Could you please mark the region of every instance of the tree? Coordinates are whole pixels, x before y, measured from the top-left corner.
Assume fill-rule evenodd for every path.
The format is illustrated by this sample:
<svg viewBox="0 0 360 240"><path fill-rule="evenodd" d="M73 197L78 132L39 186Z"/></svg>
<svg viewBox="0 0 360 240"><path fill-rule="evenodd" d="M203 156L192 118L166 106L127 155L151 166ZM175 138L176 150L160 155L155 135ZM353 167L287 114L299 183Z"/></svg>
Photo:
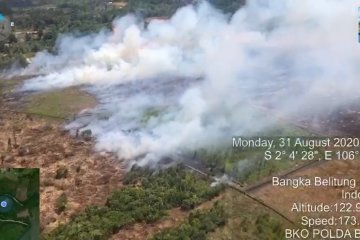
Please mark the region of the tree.
<svg viewBox="0 0 360 240"><path fill-rule="evenodd" d="M39 41L43 36L43 30L41 29L39 29L37 34Z"/></svg>
<svg viewBox="0 0 360 240"><path fill-rule="evenodd" d="M4 42L0 42L0 52L3 53L5 52L6 46L5 48L5 43Z"/></svg>
<svg viewBox="0 0 360 240"><path fill-rule="evenodd" d="M56 201L55 207L55 211L58 215L59 214L65 210L67 205L68 199L67 200L67 195L64 193L62 193L58 198Z"/></svg>
<svg viewBox="0 0 360 240"><path fill-rule="evenodd" d="M31 39L31 34L30 33L26 33L25 36L25 41L28 41L26 42L31 41L32 37Z"/></svg>
<svg viewBox="0 0 360 240"><path fill-rule="evenodd" d="M12 33L10 34L8 39L9 43L17 43L18 41L15 35L15 34Z"/></svg>
<svg viewBox="0 0 360 240"><path fill-rule="evenodd" d="M43 37L44 40L51 40L55 39L55 33L51 31L50 32L46 32Z"/></svg>

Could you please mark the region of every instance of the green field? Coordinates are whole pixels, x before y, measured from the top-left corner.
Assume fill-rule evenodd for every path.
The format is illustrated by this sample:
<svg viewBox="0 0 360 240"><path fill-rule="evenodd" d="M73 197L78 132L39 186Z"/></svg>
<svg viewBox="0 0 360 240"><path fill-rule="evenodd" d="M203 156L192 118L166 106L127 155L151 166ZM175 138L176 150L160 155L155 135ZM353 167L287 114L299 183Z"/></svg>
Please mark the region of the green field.
<svg viewBox="0 0 360 240"><path fill-rule="evenodd" d="M263 239L273 240L272 239L280 240L284 239L284 229L292 225L263 206L257 203L236 191L229 189L225 192L222 204L224 205L225 213L228 217L228 220L225 226L218 228L213 232L209 233L207 236L207 240L219 240L242 239L254 240Z"/></svg>
<svg viewBox="0 0 360 240"><path fill-rule="evenodd" d="M26 102L23 108L25 112L37 114L46 116L50 116L62 118L68 118L82 110L86 108L95 106L96 102L95 98L89 94L83 92L76 88L66 88L68 89L56 90L34 94L27 97Z"/></svg>

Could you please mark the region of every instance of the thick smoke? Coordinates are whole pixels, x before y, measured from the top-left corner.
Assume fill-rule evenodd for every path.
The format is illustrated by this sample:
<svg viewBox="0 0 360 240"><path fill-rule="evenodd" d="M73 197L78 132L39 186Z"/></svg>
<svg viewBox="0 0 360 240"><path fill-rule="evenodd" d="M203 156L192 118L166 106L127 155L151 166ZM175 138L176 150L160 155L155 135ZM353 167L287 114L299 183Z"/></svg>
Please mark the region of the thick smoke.
<svg viewBox="0 0 360 240"><path fill-rule="evenodd" d="M292 116L325 112L358 99L360 86L360 47L357 41L357 2L352 0L295 0L291 1L275 0L250 0L246 6L240 9L230 18L204 3L196 7L190 6L179 9L173 17L167 20L152 20L147 27L133 16L127 16L114 21L112 31L103 31L95 35L80 37L64 35L57 40L57 54L41 52L36 55L29 66L20 74L38 76L25 82L22 90L44 90L81 85L98 96L99 106L91 111L91 116L83 117L67 126L71 128L85 124L92 129L97 138L96 148L101 151L115 151L121 159L137 161L141 164L156 163L161 157L173 155L183 151L213 146L230 142L232 135L249 134L269 128L275 123L258 112L255 106L267 106Z"/></svg>

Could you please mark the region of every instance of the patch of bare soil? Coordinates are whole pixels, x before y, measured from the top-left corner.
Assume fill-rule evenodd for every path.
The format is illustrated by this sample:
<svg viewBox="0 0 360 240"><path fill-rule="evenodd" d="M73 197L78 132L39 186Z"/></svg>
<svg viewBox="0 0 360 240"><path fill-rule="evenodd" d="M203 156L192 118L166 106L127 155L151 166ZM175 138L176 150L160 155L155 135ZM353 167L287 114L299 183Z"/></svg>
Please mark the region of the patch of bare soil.
<svg viewBox="0 0 360 240"><path fill-rule="evenodd" d="M71 136L61 128L61 123L47 119L30 117L24 114L12 113L6 112L6 114L0 115L0 167L39 168L41 177L40 184L40 209L41 227L43 232L49 232L60 224L69 221L71 216L80 212L90 205L97 204L101 205L105 203L108 196L112 191L122 186L123 169L119 161L109 154L102 156L92 151L93 143L91 139L76 138ZM62 209L58 199L65 194L67 198L65 202L66 207Z"/></svg>
<svg viewBox="0 0 360 240"><path fill-rule="evenodd" d="M189 217L191 211L185 211L179 208L175 208L168 211L166 217L159 221L151 224L141 223L137 223L133 225L123 229L116 234L110 239L114 240L140 240L149 239L156 234L166 229L175 227L179 225ZM198 206L195 210L206 210L211 208L215 202L222 199L224 195L219 195L211 200L203 203Z"/></svg>

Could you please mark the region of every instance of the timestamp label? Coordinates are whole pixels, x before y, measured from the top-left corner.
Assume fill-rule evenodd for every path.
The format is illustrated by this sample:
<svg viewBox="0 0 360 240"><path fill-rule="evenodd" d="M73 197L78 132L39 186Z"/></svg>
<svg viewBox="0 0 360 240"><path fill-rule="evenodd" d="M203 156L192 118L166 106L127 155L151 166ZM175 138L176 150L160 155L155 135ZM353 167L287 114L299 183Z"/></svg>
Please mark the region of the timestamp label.
<svg viewBox="0 0 360 240"><path fill-rule="evenodd" d="M286 160L300 160L304 161L323 160L329 161L334 160L348 160L350 161L356 159L360 154L360 138L354 137L233 137L232 142L233 148L244 150L255 150L262 151L264 160L268 161L273 160L273 161Z"/></svg>

